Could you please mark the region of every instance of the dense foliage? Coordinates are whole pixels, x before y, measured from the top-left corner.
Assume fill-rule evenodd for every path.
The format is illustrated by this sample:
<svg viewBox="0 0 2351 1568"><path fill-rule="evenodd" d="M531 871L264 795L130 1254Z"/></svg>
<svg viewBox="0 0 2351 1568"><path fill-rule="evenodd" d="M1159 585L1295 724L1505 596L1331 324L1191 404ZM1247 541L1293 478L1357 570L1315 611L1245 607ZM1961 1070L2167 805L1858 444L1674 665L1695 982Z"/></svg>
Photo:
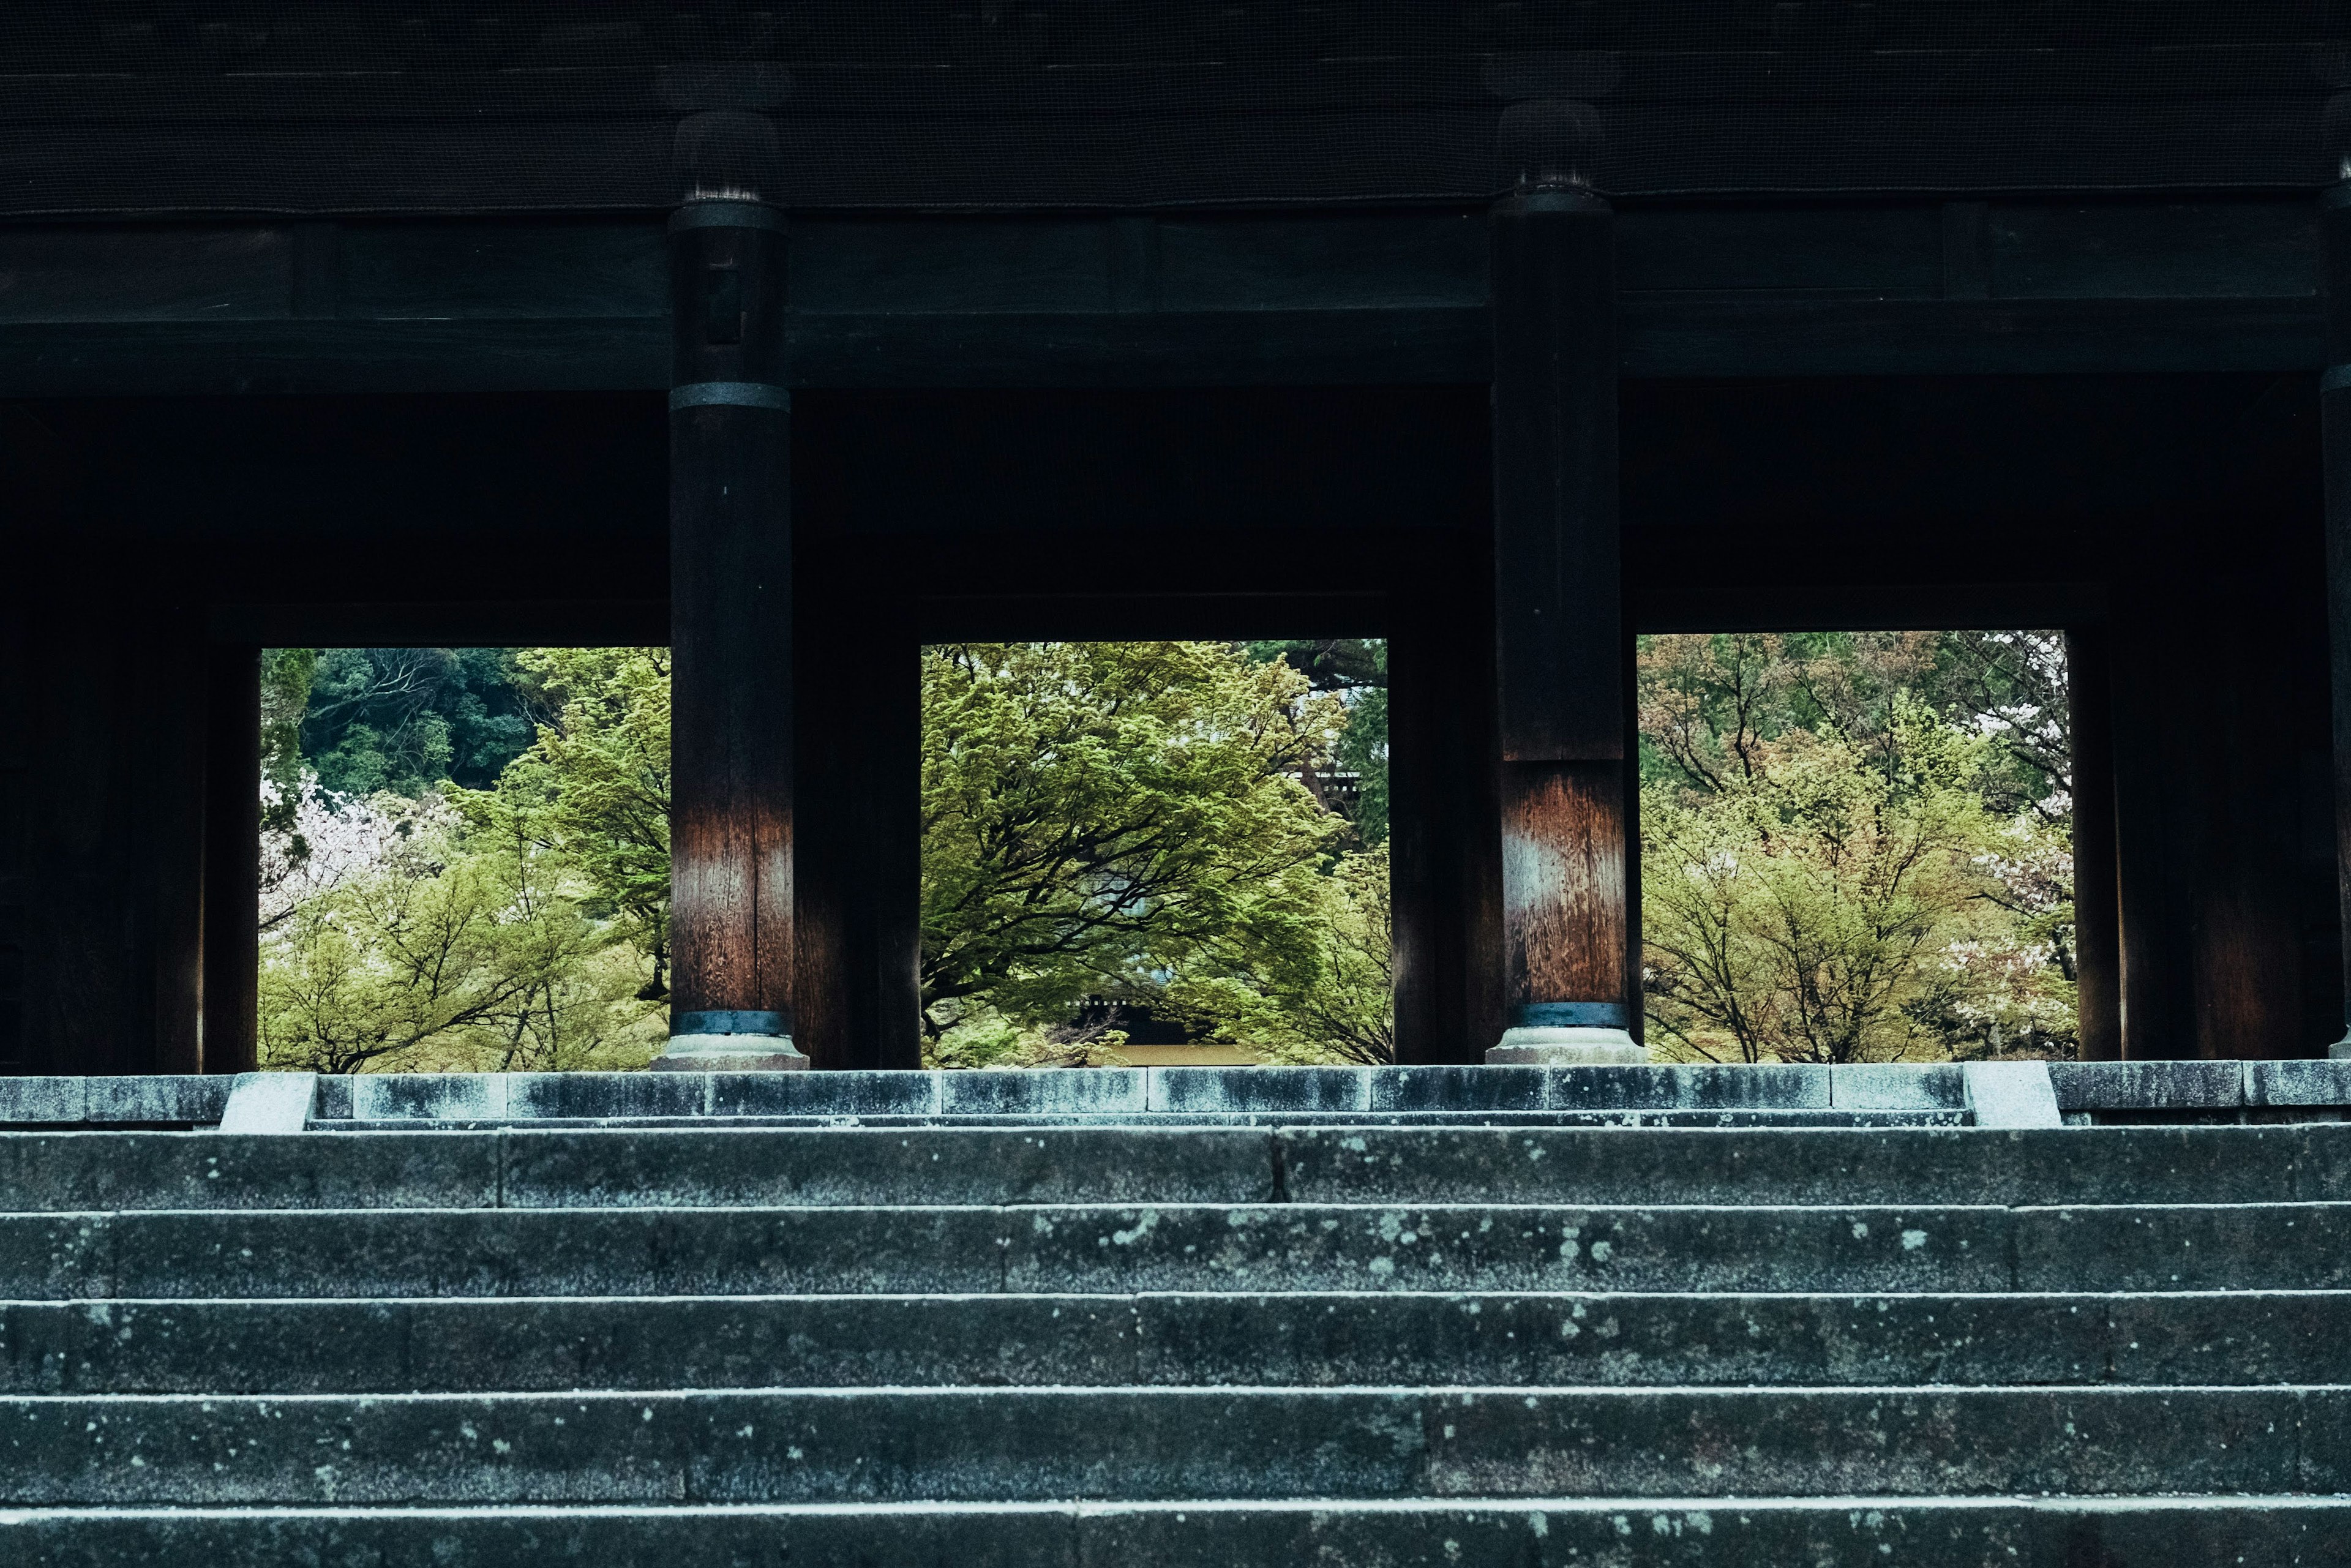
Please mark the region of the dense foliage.
<svg viewBox="0 0 2351 1568"><path fill-rule="evenodd" d="M1146 1017L1278 1061L1384 1061L1394 1053L1388 889L1385 645L1372 641L961 644L925 649L923 663L921 990L926 1057L946 1065L1118 1061L1121 1019ZM2066 1051L2073 1032L2070 804L2062 638L2039 632L1646 637L1640 643L1641 833L1648 1037L1665 1054L1715 1060L1844 1061ZM634 1067L657 1052L664 1031L669 964L669 667L666 649L272 650L264 660L264 1060L327 1071Z"/></svg>
<svg viewBox="0 0 2351 1568"><path fill-rule="evenodd" d="M346 648L316 651L299 724L301 749L324 788L338 794L362 795L385 790L413 797L446 782L485 789L532 742L535 722L549 716L538 702L539 687L517 663L517 650L491 648Z"/></svg>
<svg viewBox="0 0 2351 1568"><path fill-rule="evenodd" d="M1216 643L955 644L925 651L923 774L923 994L925 1032L941 1061L1073 1060L1072 1048L1106 1043L1082 1021L1089 1002L1134 1005L1187 1022L1198 1036L1249 1046L1267 1055L1387 1054L1385 856L1347 851L1358 833L1317 797L1362 706L1314 685L1279 652ZM1325 1040L1324 1014L1350 1019L1349 1041Z"/></svg>
<svg viewBox="0 0 2351 1568"><path fill-rule="evenodd" d="M320 1070L556 1070L642 1066L665 1035L669 708L666 649L500 651L516 707L528 701L549 716L484 790L448 780L412 795L388 789L346 792L330 789L307 754L297 764L274 754L262 784L273 818L265 827L260 1046L266 1065ZM265 660L265 674L300 667L278 650ZM347 732L328 755L348 758Z"/></svg>
<svg viewBox="0 0 2351 1568"><path fill-rule="evenodd" d="M1968 632L1645 637L1638 669L1643 740L1642 887L1649 1040L1669 1051L1712 1060L1834 1062L2069 1051L2074 1031L2069 777L2062 638L2051 633Z"/></svg>
<svg viewBox="0 0 2351 1568"><path fill-rule="evenodd" d="M1347 756L1369 768L1348 803L1384 801L1384 731L1377 645L1331 646L1356 674L1310 679L1278 647L1158 642L1119 644L957 644L925 651L923 798L923 1022L935 1060L963 1064L1107 1059L1119 1037L1085 1020L1110 1004L1141 1008L1271 1057L1384 1059L1389 1050L1385 854L1375 830L1324 807ZM455 748L385 747L386 735L479 735L427 705L406 728L309 722L319 671L340 671L335 713L346 714L359 665L331 651L273 650L266 672L264 1051L271 1064L345 1070L634 1066L659 1049L667 973L669 685L665 649L439 651L450 658L367 662L381 697L402 670L497 671L505 687L444 686L490 712L540 715L531 739L478 789L454 779ZM392 789L354 758L395 756L447 768L430 788Z"/></svg>

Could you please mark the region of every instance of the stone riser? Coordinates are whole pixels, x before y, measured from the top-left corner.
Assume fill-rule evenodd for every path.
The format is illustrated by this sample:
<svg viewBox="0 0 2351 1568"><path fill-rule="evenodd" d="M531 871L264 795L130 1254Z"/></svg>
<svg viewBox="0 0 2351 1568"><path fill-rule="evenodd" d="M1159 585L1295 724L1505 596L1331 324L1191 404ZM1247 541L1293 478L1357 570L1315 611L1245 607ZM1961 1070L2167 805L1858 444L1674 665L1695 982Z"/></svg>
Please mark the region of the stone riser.
<svg viewBox="0 0 2351 1568"><path fill-rule="evenodd" d="M1687 1497L2189 1492L2325 1493L2351 1490L2351 1387L2141 1390L1043 1390L1015 1388L322 1397L0 1400L0 1505L184 1502L346 1505L518 1502L792 1502L1649 1495Z"/></svg>
<svg viewBox="0 0 2351 1568"><path fill-rule="evenodd" d="M1400 1207L1289 1204L1238 1207L189 1212L0 1216L0 1299L337 1297L1325 1290L1921 1291L2291 1290L2351 1287L2351 1205L2040 1209Z"/></svg>
<svg viewBox="0 0 2351 1568"><path fill-rule="evenodd" d="M21 1303L0 1308L0 1392L14 1394L309 1394L948 1385L2024 1385L2321 1383L2346 1375L2351 1292L2277 1295L1780 1297L1404 1295L662 1298L619 1300Z"/></svg>
<svg viewBox="0 0 2351 1568"><path fill-rule="evenodd" d="M2213 1203L2351 1200L2351 1125L2288 1127L2059 1129L2039 1132L1879 1128L1826 1135L1787 1130L1353 1128L674 1129L386 1133L283 1136L109 1133L26 1134L0 1137L0 1201L15 1211L183 1208L516 1207L1296 1201L1876 1204Z"/></svg>
<svg viewBox="0 0 2351 1568"><path fill-rule="evenodd" d="M1711 1500L1549 1499L1503 1504L1376 1503L939 1506L897 1508L595 1508L415 1511L47 1511L0 1516L0 1560L59 1568L183 1568L189 1563L364 1563L369 1568L507 1568L519 1562L593 1563L595 1568L774 1568L786 1563L875 1563L895 1568L1235 1568L1235 1564L1317 1564L1319 1568L1444 1568L1499 1563L1518 1568L2177 1568L2241 1562L2265 1568L2337 1565L2351 1560L2351 1501L2220 1497L2076 1501L2068 1500L1750 1499L1728 1506Z"/></svg>

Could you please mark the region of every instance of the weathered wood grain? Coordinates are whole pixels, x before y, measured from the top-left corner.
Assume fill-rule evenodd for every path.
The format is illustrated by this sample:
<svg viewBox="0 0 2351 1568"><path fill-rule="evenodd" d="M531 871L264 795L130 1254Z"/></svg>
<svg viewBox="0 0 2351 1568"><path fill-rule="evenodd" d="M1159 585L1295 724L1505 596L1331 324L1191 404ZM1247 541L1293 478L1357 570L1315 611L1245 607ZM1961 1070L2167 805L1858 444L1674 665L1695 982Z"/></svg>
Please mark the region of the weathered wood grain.
<svg viewBox="0 0 2351 1568"><path fill-rule="evenodd" d="M671 577L674 704L672 841L674 969L672 1016L696 1011L775 1012L790 1033L796 953L793 899L794 666L789 413L784 408L706 403L671 411ZM684 226L672 235L675 384L780 383L783 378L784 236L776 228ZM728 274L738 287L721 296L712 280Z"/></svg>

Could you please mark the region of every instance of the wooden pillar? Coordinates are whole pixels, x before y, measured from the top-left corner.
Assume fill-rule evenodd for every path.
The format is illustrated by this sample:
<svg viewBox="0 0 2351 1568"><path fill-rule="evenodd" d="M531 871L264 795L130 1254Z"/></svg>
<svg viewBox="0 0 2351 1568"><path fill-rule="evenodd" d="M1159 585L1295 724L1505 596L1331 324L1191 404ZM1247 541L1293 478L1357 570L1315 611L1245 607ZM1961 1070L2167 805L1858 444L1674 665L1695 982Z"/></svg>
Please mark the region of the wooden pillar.
<svg viewBox="0 0 2351 1568"><path fill-rule="evenodd" d="M2325 366L2320 382L2332 687L2334 806L2346 1019L2343 1037L2331 1046L2331 1055L2351 1058L2351 177L2333 185L2321 198L2322 282L2325 298ZM2351 174L2351 155L2346 155L2345 173Z"/></svg>
<svg viewBox="0 0 2351 1568"><path fill-rule="evenodd" d="M799 799L806 822L796 868L798 944L796 1043L820 1069L909 1069L920 1067L920 667L913 629L846 583L813 572L804 582L799 664L806 677L799 708Z"/></svg>
<svg viewBox="0 0 2351 1568"><path fill-rule="evenodd" d="M204 630L200 611L176 604L152 616L149 639L136 667L165 673L145 714L119 713L119 754L142 802L144 863L132 866L126 893L146 903L150 926L154 1072L193 1075L203 1071L205 778L208 740Z"/></svg>
<svg viewBox="0 0 2351 1568"><path fill-rule="evenodd" d="M1613 213L1605 202L1576 185L1524 183L1493 210L1495 561L1505 988L1510 1014L1500 1059L1641 1060L1628 1030L1633 1021L1623 636L1617 492L1617 369L1614 326Z"/></svg>
<svg viewBox="0 0 2351 1568"><path fill-rule="evenodd" d="M1487 538L1449 545L1440 559L1416 563L1391 593L1390 675L1391 884L1396 1061L1405 1064L1477 1063L1505 1026L1494 694L1493 580Z"/></svg>
<svg viewBox="0 0 2351 1568"><path fill-rule="evenodd" d="M234 644L212 646L207 657L202 927L202 1071L234 1074L257 1067L257 1006L261 727L258 647Z"/></svg>
<svg viewBox="0 0 2351 1568"><path fill-rule="evenodd" d="M2118 1060L2122 1054L2121 937L2117 895L2112 697L2106 643L2102 630L2076 630L2066 632L2074 884L2074 967L2077 996L2078 1054L2085 1061Z"/></svg>
<svg viewBox="0 0 2351 1568"><path fill-rule="evenodd" d="M21 574L0 583L0 1076L30 1071L26 1021L26 994L35 887L30 874L32 841L30 811L42 755L34 732L34 641L28 622L32 592ZM6 466L0 466L0 483L16 477ZM5 447L0 444L0 464L5 464Z"/></svg>
<svg viewBox="0 0 2351 1568"><path fill-rule="evenodd" d="M753 199L689 199L669 222L675 356L670 405L674 698L672 831L674 966L672 1040L657 1067L730 1069L807 1065L790 1043L794 1022L792 539L789 507L789 396L785 384L786 224L781 213Z"/></svg>
<svg viewBox="0 0 2351 1568"><path fill-rule="evenodd" d="M2169 744L2181 702L2175 649L2185 607L2177 604L2159 572L2131 572L2109 632L2109 680L2119 948L2121 1052L2126 1060L2173 1060L2195 1054L2190 956L2186 936L2193 898L2187 852L2192 836L2179 800L2186 790L2177 747Z"/></svg>
<svg viewBox="0 0 2351 1568"><path fill-rule="evenodd" d="M23 997L26 1070L63 1074L195 1073L201 1062L204 713L203 662L193 621L116 576L119 615L105 635L95 635L79 610L88 593L58 593L27 618L31 658L26 716L34 753L44 759L26 789ZM103 557L77 561L66 580L83 585L106 578Z"/></svg>

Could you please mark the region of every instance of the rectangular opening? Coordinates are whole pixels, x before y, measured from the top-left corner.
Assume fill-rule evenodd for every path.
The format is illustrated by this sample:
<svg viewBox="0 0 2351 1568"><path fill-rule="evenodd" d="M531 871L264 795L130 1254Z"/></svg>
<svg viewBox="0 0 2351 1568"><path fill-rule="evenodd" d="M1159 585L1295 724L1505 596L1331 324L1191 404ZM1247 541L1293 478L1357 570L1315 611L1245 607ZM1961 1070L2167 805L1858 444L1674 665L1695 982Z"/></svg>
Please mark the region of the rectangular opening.
<svg viewBox="0 0 2351 1568"><path fill-rule="evenodd" d="M925 1061L938 1066L1386 1061L1395 1052L1388 880L1387 657L1384 641L956 643L923 650L922 1004Z"/></svg>
<svg viewBox="0 0 2351 1568"><path fill-rule="evenodd" d="M1382 640L943 643L923 650L921 959L923 1058L939 1067L1385 1061L1394 1055L1388 883L1387 656ZM264 651L259 1040L263 1066L331 1071L627 1070L661 1052L669 1019L669 661L666 648L276 648Z"/></svg>
<svg viewBox="0 0 2351 1568"><path fill-rule="evenodd" d="M667 1030L669 666L666 648L268 648L262 653L263 805L258 1041L262 1067L336 1072L618 1070L642 1067L661 1051Z"/></svg>
<svg viewBox="0 0 2351 1568"><path fill-rule="evenodd" d="M2066 638L2060 631L1703 632L1637 638L1642 925L1646 1043L1661 1061L1828 1062L2070 1058L2077 1052L2080 949L2074 873L2074 789Z"/></svg>

